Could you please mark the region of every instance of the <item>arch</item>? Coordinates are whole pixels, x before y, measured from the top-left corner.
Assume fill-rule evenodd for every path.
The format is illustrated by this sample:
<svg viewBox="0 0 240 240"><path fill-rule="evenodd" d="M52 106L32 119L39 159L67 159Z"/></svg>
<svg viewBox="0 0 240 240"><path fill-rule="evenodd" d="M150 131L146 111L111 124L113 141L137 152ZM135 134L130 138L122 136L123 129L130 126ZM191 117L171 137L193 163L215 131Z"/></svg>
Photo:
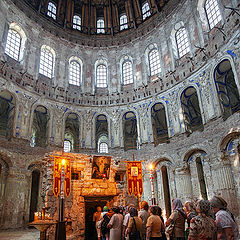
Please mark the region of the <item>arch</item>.
<svg viewBox="0 0 240 240"><path fill-rule="evenodd" d="M10 139L13 135L13 129L15 113L16 101L15 97L13 94L6 90L4 90L0 92L0 135L4 136L5 138Z"/></svg>
<svg viewBox="0 0 240 240"><path fill-rule="evenodd" d="M97 88L107 88L108 84L108 68L107 61L104 59L98 59L95 63L95 84Z"/></svg>
<svg viewBox="0 0 240 240"><path fill-rule="evenodd" d="M54 50L50 47L46 45L42 45L40 55L39 72L41 74L49 78L53 78L54 74L55 64L55 59L56 55Z"/></svg>
<svg viewBox="0 0 240 240"><path fill-rule="evenodd" d="M129 111L124 114L122 118L123 122L123 131L124 149L126 151L132 149L136 149L137 147L138 136L137 127L137 121L135 113L131 111Z"/></svg>
<svg viewBox="0 0 240 240"><path fill-rule="evenodd" d="M80 86L82 82L82 73L83 65L82 61L79 57L73 56L69 58L69 84L76 85L76 86Z"/></svg>
<svg viewBox="0 0 240 240"><path fill-rule="evenodd" d="M151 117L153 133L154 141L154 145L156 146L160 143L166 142L169 138L168 133L168 128L167 124L165 108L163 104L159 102L160 103L155 103L151 108Z"/></svg>
<svg viewBox="0 0 240 240"><path fill-rule="evenodd" d="M71 145L71 150L75 151L73 152L77 152L79 151L79 147L80 141L79 143L80 133L80 125L79 116L75 113L72 112L68 114L65 120L65 127L64 140L70 141Z"/></svg>
<svg viewBox="0 0 240 240"><path fill-rule="evenodd" d="M213 75L214 75L214 80L217 93L221 108L222 114L223 119L225 120L229 117L236 112L240 111L240 98L238 89L233 71L231 64L231 63L228 59L224 59L215 67Z"/></svg>
<svg viewBox="0 0 240 240"><path fill-rule="evenodd" d="M187 133L190 134L195 131L199 130L203 130L204 126L203 127L203 122L201 114L200 103L199 105L198 95L196 89L192 86L190 86L183 91L180 97L182 109L183 110L184 122L186 130Z"/></svg>
<svg viewBox="0 0 240 240"><path fill-rule="evenodd" d="M95 131L96 147L99 153L100 148L100 144L102 143L106 143L108 146L108 135L109 137L108 128L108 121L106 115L103 114L97 115L95 119Z"/></svg>
<svg viewBox="0 0 240 240"><path fill-rule="evenodd" d="M228 134L222 138L219 144L219 148L220 152L225 152L223 151L227 150L227 148L229 144L231 141L240 137L240 133L239 131L236 131L232 132Z"/></svg>
<svg viewBox="0 0 240 240"><path fill-rule="evenodd" d="M33 147L37 146L42 147L46 147L48 142L48 130L50 117L48 112L47 108L41 105L37 105L39 106L36 106L33 113L32 132L30 146Z"/></svg>
<svg viewBox="0 0 240 240"><path fill-rule="evenodd" d="M5 47L5 53L14 59L18 61L22 61L23 59L26 41L27 39L26 35L22 28L16 23L11 23L9 27L8 32L7 39Z"/></svg>

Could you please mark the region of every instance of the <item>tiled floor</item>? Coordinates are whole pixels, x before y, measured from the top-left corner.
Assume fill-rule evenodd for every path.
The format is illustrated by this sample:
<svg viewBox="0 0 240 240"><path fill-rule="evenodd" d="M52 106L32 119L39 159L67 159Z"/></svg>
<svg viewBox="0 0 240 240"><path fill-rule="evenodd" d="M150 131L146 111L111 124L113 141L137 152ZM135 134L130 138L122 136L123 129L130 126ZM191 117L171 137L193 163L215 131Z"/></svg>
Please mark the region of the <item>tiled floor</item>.
<svg viewBox="0 0 240 240"><path fill-rule="evenodd" d="M0 231L0 239L3 240L36 240L40 239L40 232L38 230L34 229L24 229L19 230L12 230Z"/></svg>

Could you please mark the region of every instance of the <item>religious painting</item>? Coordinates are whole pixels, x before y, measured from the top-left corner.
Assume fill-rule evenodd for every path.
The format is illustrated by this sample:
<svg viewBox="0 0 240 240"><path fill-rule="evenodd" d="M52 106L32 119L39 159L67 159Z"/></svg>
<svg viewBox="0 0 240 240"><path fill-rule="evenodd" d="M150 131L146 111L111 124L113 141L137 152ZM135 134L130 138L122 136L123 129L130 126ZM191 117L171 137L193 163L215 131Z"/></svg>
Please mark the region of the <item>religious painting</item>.
<svg viewBox="0 0 240 240"><path fill-rule="evenodd" d="M131 176L133 177L137 177L138 175L138 167L131 167Z"/></svg>
<svg viewBox="0 0 240 240"><path fill-rule="evenodd" d="M111 161L111 157L109 156L93 156L92 169L92 179L109 179L110 167Z"/></svg>

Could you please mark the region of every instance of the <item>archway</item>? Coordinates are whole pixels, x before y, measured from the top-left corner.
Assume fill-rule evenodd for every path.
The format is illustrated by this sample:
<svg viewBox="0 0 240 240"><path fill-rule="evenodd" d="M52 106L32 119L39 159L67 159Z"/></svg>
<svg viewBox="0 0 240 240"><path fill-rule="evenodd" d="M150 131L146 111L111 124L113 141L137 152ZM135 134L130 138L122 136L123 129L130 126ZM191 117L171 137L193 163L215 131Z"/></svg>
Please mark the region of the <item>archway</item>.
<svg viewBox="0 0 240 240"><path fill-rule="evenodd" d="M0 135L5 137L9 140L12 136L13 124L14 118L15 100L13 96L7 91L2 91L0 94Z"/></svg>
<svg viewBox="0 0 240 240"><path fill-rule="evenodd" d="M167 219L170 216L171 212L171 201L169 185L168 173L167 168L166 166L162 166L161 169L162 176L163 188L164 196L164 200L166 215Z"/></svg>
<svg viewBox="0 0 240 240"><path fill-rule="evenodd" d="M229 60L225 59L218 64L214 71L214 78L215 84L217 91L219 100L221 104L222 114L224 120L225 120L234 113L239 111L240 109L240 100L238 88L235 81L234 74L232 70L231 64Z"/></svg>
<svg viewBox="0 0 240 240"><path fill-rule="evenodd" d="M166 142L168 139L168 129L167 125L165 109L163 104L161 103L156 103L151 109L151 115L152 125L154 140L154 144L156 147L159 143Z"/></svg>
<svg viewBox="0 0 240 240"><path fill-rule="evenodd" d="M38 170L34 170L32 173L32 177L31 192L30 205L29 218L29 222L32 222L34 219L34 212L36 212L38 207L39 188L40 178L40 171Z"/></svg>
<svg viewBox="0 0 240 240"><path fill-rule="evenodd" d="M123 130L124 146L124 150L126 151L130 149L136 149L137 147L137 122L136 115L132 112L128 112L123 115Z"/></svg>
<svg viewBox="0 0 240 240"><path fill-rule="evenodd" d="M203 130L203 124L199 102L197 92L195 88L193 87L189 87L185 89L181 95L181 103L183 111L184 119L184 123L186 128L186 132L191 133L198 130Z"/></svg>

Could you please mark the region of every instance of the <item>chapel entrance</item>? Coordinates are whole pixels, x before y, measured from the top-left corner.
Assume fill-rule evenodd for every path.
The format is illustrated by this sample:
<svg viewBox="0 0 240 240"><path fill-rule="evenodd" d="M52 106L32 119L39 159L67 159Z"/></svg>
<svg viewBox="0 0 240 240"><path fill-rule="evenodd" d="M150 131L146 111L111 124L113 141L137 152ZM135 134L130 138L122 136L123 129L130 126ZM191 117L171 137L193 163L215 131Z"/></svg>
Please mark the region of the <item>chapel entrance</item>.
<svg viewBox="0 0 240 240"><path fill-rule="evenodd" d="M93 215L96 211L98 206L99 206L103 209L104 206L109 206L109 202L114 198L112 197L107 196L105 197L85 197L85 240L97 240L97 234L94 222L93 221Z"/></svg>

